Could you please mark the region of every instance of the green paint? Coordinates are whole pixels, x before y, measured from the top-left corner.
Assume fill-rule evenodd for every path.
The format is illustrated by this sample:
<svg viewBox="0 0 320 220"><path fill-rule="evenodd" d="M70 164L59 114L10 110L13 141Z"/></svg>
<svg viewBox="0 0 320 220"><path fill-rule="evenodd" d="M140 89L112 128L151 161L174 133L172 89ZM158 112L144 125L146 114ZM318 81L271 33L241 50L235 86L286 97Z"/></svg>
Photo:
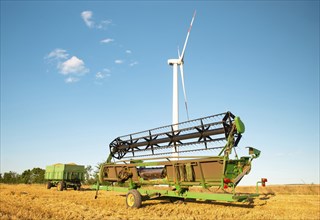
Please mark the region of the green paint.
<svg viewBox="0 0 320 220"><path fill-rule="evenodd" d="M208 200L217 201L236 202L240 202L248 199L252 197L256 197L260 195L258 194L246 194L224 193L207 193L195 192L191 192L186 188L182 188L179 193L176 191L165 190L157 189L150 189L138 188L137 190L139 191L141 195L149 199L154 196L157 195L157 197L163 196L167 197L171 197L189 199ZM112 186L100 186L100 190L101 189L109 191L113 191L123 193L127 193L130 189L128 188Z"/></svg>
<svg viewBox="0 0 320 220"><path fill-rule="evenodd" d="M106 163L111 163L112 158L112 154L110 153L107 159Z"/></svg>
<svg viewBox="0 0 320 220"><path fill-rule="evenodd" d="M132 189L136 189L137 187L137 186L132 180L132 178L130 178L129 181L129 189L131 190Z"/></svg>
<svg viewBox="0 0 320 220"><path fill-rule="evenodd" d="M260 155L261 151L252 147L246 147L249 148L249 153L252 157L253 158L258 158Z"/></svg>
<svg viewBox="0 0 320 220"><path fill-rule="evenodd" d="M235 117L234 121L236 126L237 132L241 134L245 132L245 126L243 122L241 121L240 117Z"/></svg>
<svg viewBox="0 0 320 220"><path fill-rule="evenodd" d="M220 152L218 155L219 156L221 156L223 152L225 154L223 155L227 158L229 158L229 154L231 154L232 149L234 146L234 138L233 134L235 127L233 126L228 136L226 145L225 146Z"/></svg>
<svg viewBox="0 0 320 220"><path fill-rule="evenodd" d="M137 163L142 164L143 162L143 160L131 160L130 163L135 164Z"/></svg>
<svg viewBox="0 0 320 220"><path fill-rule="evenodd" d="M57 164L46 166L45 177L46 180L65 181L83 181L84 179L84 177L85 169L83 165L67 164L61 164L59 163Z"/></svg>
<svg viewBox="0 0 320 220"><path fill-rule="evenodd" d="M191 163L187 163L185 166L186 172L187 181L193 181L193 178L192 167Z"/></svg>
<svg viewBox="0 0 320 220"><path fill-rule="evenodd" d="M146 167L149 166L158 166L162 164L159 162L143 162L141 163L135 163L136 166Z"/></svg>

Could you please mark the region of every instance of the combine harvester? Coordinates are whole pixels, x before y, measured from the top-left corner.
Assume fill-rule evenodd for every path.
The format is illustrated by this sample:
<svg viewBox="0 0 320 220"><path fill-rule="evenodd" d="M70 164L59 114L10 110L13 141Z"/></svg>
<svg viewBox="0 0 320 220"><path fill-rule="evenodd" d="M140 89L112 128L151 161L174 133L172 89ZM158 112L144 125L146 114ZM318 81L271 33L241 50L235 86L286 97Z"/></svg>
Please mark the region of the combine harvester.
<svg viewBox="0 0 320 220"><path fill-rule="evenodd" d="M235 150L245 130L245 126L241 120L230 112L223 113L193 120L189 119L183 72L184 55L189 36L195 16L194 12L181 55L178 50L179 59L168 59L168 64L173 66L173 120L172 125L157 128L116 138L109 144L110 154L106 162L100 166L99 183L96 188L98 193L99 188L107 190L127 193L126 200L127 207L140 207L143 200L161 197L166 197L220 201L235 202L247 201L251 198L260 194L239 194L235 192L235 188L244 176L250 172L252 160L260 156L260 151L249 146L249 156L238 157ZM179 123L178 116L178 65L180 69L188 121ZM214 186L224 190L220 193L211 193L209 188ZM261 183L263 187L268 179L262 178L257 184ZM202 186L204 193L194 189ZM226 192L226 188L232 188L231 194ZM235 155L231 160L231 154L234 149ZM211 155L213 151L217 151L216 155Z"/></svg>

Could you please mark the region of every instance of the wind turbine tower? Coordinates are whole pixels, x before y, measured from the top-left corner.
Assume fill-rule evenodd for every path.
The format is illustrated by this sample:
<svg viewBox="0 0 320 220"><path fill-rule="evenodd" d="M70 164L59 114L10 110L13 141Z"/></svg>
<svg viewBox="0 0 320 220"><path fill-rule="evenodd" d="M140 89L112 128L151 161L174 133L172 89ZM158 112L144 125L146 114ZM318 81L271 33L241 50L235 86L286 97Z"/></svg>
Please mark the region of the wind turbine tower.
<svg viewBox="0 0 320 220"><path fill-rule="evenodd" d="M179 58L177 59L169 59L168 62L169 65L173 66L173 98L172 115L172 119L173 129L174 131L178 130L179 116L178 86L178 66L180 67L180 71L183 90L184 95L185 105L188 121L189 119L188 108L187 104L187 100L184 82L184 76L183 67L185 51L190 33L196 13L196 11L195 11L192 18L185 42L183 48L181 55L180 54L178 50L178 54Z"/></svg>

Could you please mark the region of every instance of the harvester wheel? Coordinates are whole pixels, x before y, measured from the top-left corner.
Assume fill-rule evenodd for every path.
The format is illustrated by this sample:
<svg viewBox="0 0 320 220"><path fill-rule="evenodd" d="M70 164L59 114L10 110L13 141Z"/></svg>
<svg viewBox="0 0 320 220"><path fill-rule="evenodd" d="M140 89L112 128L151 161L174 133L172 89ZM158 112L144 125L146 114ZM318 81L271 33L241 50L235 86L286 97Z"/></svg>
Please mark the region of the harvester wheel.
<svg viewBox="0 0 320 220"><path fill-rule="evenodd" d="M64 182L62 181L58 183L57 187L58 191L63 191L64 187Z"/></svg>
<svg viewBox="0 0 320 220"><path fill-rule="evenodd" d="M142 203L142 199L141 195L138 190L134 189L133 189L129 191L126 196L126 202L127 208L140 208Z"/></svg>
<svg viewBox="0 0 320 220"><path fill-rule="evenodd" d="M47 182L47 189L50 189L52 185L51 186L51 182Z"/></svg>

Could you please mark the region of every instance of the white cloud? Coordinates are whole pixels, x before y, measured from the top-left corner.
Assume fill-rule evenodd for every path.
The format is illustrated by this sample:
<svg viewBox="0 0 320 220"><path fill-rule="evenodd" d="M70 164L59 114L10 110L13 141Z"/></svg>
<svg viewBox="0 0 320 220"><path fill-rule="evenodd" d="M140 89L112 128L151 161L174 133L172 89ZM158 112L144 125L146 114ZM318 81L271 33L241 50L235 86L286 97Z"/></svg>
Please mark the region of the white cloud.
<svg viewBox="0 0 320 220"><path fill-rule="evenodd" d="M101 29L105 29L110 25L112 24L112 20L105 20L101 21L97 26L96 24L96 28Z"/></svg>
<svg viewBox="0 0 320 220"><path fill-rule="evenodd" d="M69 60L69 55L65 49L57 48L56 48L43 58L49 61L48 64L54 64L57 71L67 77L66 79L65 77L65 83L75 83L79 81L81 76L88 72L89 72L89 70L85 65L84 61L80 59L76 56L72 56Z"/></svg>
<svg viewBox="0 0 320 220"><path fill-rule="evenodd" d="M65 74L63 75L72 74L81 74L85 73L89 71L85 66L84 61L80 59L75 56L72 56L71 58L60 64L58 66L60 73Z"/></svg>
<svg viewBox="0 0 320 220"><path fill-rule="evenodd" d="M111 70L107 68L104 68L103 70L96 73L95 78L96 80L100 80L99 81L111 76Z"/></svg>
<svg viewBox="0 0 320 220"><path fill-rule="evenodd" d="M127 50L125 51L127 54L131 54L133 52L131 50Z"/></svg>
<svg viewBox="0 0 320 220"><path fill-rule="evenodd" d="M95 25L93 20L92 22L92 18L93 14L92 11L83 11L81 14L81 16L85 23L89 28L93 28Z"/></svg>
<svg viewBox="0 0 320 220"><path fill-rule="evenodd" d="M110 43L114 41L114 39L108 38L102 40L99 42L104 43Z"/></svg>
<svg viewBox="0 0 320 220"><path fill-rule="evenodd" d="M95 78L97 79L101 79L105 78L105 75L103 73L99 72L97 74L96 72Z"/></svg>
<svg viewBox="0 0 320 220"><path fill-rule="evenodd" d="M118 59L114 61L116 64L123 64L125 62L122 60Z"/></svg>
<svg viewBox="0 0 320 220"><path fill-rule="evenodd" d="M48 59L56 59L58 60L63 59L67 59L69 56L69 54L67 54L67 51L63 49L57 48L55 49L48 54L45 58Z"/></svg>
<svg viewBox="0 0 320 220"><path fill-rule="evenodd" d="M112 75L109 73L101 72L97 72L99 73L96 73L95 78L98 79L103 79L107 77L110 77Z"/></svg>
<svg viewBox="0 0 320 220"><path fill-rule="evenodd" d="M129 64L131 67L137 65L138 63L139 62L135 61L133 62L132 62Z"/></svg>
<svg viewBox="0 0 320 220"><path fill-rule="evenodd" d="M69 77L65 79L65 83L75 83L79 81L81 79L74 77Z"/></svg>
<svg viewBox="0 0 320 220"><path fill-rule="evenodd" d="M81 16L85 23L89 28L106 29L108 26L112 24L112 20L103 20L96 24L96 23L93 18L93 12L91 11L83 11L81 14Z"/></svg>

